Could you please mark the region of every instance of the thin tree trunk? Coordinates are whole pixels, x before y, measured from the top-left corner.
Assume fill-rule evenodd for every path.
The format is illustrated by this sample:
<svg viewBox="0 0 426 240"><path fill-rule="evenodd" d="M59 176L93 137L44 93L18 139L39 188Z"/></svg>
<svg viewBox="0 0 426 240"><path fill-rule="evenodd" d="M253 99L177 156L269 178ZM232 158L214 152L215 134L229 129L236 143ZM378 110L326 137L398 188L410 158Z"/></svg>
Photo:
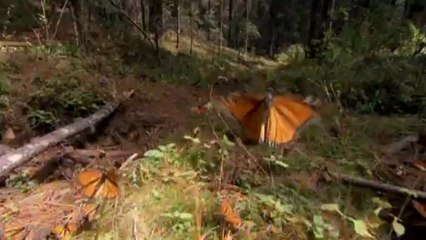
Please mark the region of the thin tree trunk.
<svg viewBox="0 0 426 240"><path fill-rule="evenodd" d="M154 33L155 45L156 54L159 65L161 65L160 53L159 44L160 35L163 29L163 1L161 0L150 0L149 4L149 30Z"/></svg>
<svg viewBox="0 0 426 240"><path fill-rule="evenodd" d="M228 45L229 47L233 47L235 46L234 41L233 34L234 30L233 23L233 14L234 4L234 0L229 0L228 15Z"/></svg>
<svg viewBox="0 0 426 240"><path fill-rule="evenodd" d="M331 0L323 0L323 3L321 13L321 18L322 16L321 23L321 31L319 35L319 40L322 42L330 24L331 18L330 11L332 3Z"/></svg>
<svg viewBox="0 0 426 240"><path fill-rule="evenodd" d="M333 28L333 18L332 16L334 15L335 7L335 1L337 0L332 0L332 4L331 7L329 15L330 13L330 15L328 27L328 29L330 32Z"/></svg>
<svg viewBox="0 0 426 240"><path fill-rule="evenodd" d="M222 47L223 43L222 39L223 31L223 0L220 0L219 8L220 6L219 13L219 44L219 55L223 54L222 53Z"/></svg>
<svg viewBox="0 0 426 240"><path fill-rule="evenodd" d="M316 55L316 45L314 41L316 37L317 27L318 18L317 16L319 11L320 1L321 0L312 0L311 6L310 19L310 23L308 39L307 44L309 47L309 57L313 59Z"/></svg>
<svg viewBox="0 0 426 240"><path fill-rule="evenodd" d="M273 24L271 31L271 37L270 41L269 56L272 58L275 54L275 42L276 36L275 27Z"/></svg>
<svg viewBox="0 0 426 240"><path fill-rule="evenodd" d="M249 22L250 8L250 4L251 4L250 0L246 0L246 27L245 38L244 51L247 55L248 50L249 36Z"/></svg>
<svg viewBox="0 0 426 240"><path fill-rule="evenodd" d="M193 51L193 5L191 1L190 4L190 8L189 12L190 18L190 55L192 55Z"/></svg>
<svg viewBox="0 0 426 240"><path fill-rule="evenodd" d="M272 58L275 54L276 37L277 19L276 20L277 12L278 10L276 5L277 5L275 1L272 1L269 10L269 21L270 29L269 48L269 57L271 57ZM274 4L275 6L271 5Z"/></svg>
<svg viewBox="0 0 426 240"><path fill-rule="evenodd" d="M145 31L147 30L146 17L146 8L144 0L140 0L141 14L142 29Z"/></svg>
<svg viewBox="0 0 426 240"><path fill-rule="evenodd" d="M76 26L78 38L79 43L85 46L85 40L84 29L86 29L83 25L82 12L82 8L81 1L79 0L71 0L70 3L72 13L74 16L74 18Z"/></svg>
<svg viewBox="0 0 426 240"><path fill-rule="evenodd" d="M176 49L179 49L180 43L180 28L181 30L180 21L180 5L179 0L174 0L174 14L173 14L176 19ZM191 8L191 13L192 11L192 7ZM190 4L192 5L192 3ZM192 17L191 18L192 20Z"/></svg>
<svg viewBox="0 0 426 240"><path fill-rule="evenodd" d="M207 12L209 15L209 17L212 10L212 4L211 0L207 0ZM210 28L211 27L207 28L207 41L210 41L212 37L211 30Z"/></svg>

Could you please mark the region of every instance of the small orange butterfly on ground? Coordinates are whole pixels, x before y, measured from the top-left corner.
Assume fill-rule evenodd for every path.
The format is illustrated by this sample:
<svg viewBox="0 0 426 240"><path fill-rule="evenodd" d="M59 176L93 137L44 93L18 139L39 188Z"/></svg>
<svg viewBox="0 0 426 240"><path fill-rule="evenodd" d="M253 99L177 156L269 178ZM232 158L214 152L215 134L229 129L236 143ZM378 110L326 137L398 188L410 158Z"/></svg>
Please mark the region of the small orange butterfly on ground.
<svg viewBox="0 0 426 240"><path fill-rule="evenodd" d="M267 143L269 145L283 145L289 143L295 139L299 130L310 120L318 116L316 112L306 103L290 96L273 96L271 92L261 95L242 93L232 93L225 97L220 97L212 100L210 103L206 104L206 109L212 105L220 111L230 115L239 122L242 128L245 138L251 142Z"/></svg>
<svg viewBox="0 0 426 240"><path fill-rule="evenodd" d="M76 225L77 224L69 223L65 223L67 224L60 225L55 227L52 231L54 233L56 237L62 240L64 239L68 239L72 234L76 233L78 229Z"/></svg>
<svg viewBox="0 0 426 240"><path fill-rule="evenodd" d="M26 231L25 227L19 224L15 223L6 223L4 227L4 235L5 239L21 239L25 238L26 232Z"/></svg>
<svg viewBox="0 0 426 240"><path fill-rule="evenodd" d="M224 218L226 222L227 222L237 229L241 227L243 223L243 222L239 216L233 209L229 201L225 197L221 202L220 211Z"/></svg>
<svg viewBox="0 0 426 240"><path fill-rule="evenodd" d="M103 198L109 199L118 197L119 193L119 188L117 182L118 176L112 171L105 173L99 170L91 170L89 171L81 172L77 177L77 183L81 186L80 190L84 196L91 198L99 196Z"/></svg>
<svg viewBox="0 0 426 240"><path fill-rule="evenodd" d="M88 204L84 206L81 211L83 216L86 217L90 221L94 220L96 212L99 206L100 205L94 204Z"/></svg>

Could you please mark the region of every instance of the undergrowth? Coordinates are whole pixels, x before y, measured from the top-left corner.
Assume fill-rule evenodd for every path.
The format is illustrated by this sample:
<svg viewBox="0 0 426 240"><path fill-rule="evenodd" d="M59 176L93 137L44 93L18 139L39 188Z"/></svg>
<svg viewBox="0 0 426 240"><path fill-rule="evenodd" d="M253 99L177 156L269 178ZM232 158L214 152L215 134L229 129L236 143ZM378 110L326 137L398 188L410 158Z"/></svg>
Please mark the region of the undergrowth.
<svg viewBox="0 0 426 240"><path fill-rule="evenodd" d="M380 220L377 215L378 211L386 205L373 192L355 188L348 188L336 182L322 182L315 178L316 174L324 165L340 172L370 177L375 164L374 154L379 152L381 139L385 134L388 141L402 135L417 131L421 126L416 119L410 118L395 119L383 117L366 119L362 117L341 118L344 129L344 136L337 138L316 127L307 130L295 151L281 157L274 157L269 150L249 146L250 153L256 157L256 165L264 169L265 173L254 167L249 157L239 145L225 138L213 140L187 136L177 143L168 143L146 152L143 158L134 161L128 168L121 183L123 194L117 206L104 213L91 231L84 232L81 236L89 238L97 235L97 239L127 239L136 234L140 239L195 239L190 236L207 234L208 239L221 239L226 231L231 231L235 239L288 239L297 236L298 239L341 239L349 236L353 239L365 239L374 235L387 234L392 227ZM237 231L225 222L219 210L219 200L222 196L232 200L235 210L244 222L244 229ZM370 127L360 130L367 120ZM196 227L200 220L201 215L201 230ZM396 221L394 228L401 228Z"/></svg>
<svg viewBox="0 0 426 240"><path fill-rule="evenodd" d="M31 127L35 129L48 129L50 130L64 123L76 118L85 117L97 110L101 106L105 103L92 91L90 91L82 86L81 80L71 78L64 82L63 80L51 80L47 83L38 83L38 90L30 95L28 105L31 106L32 110L28 117ZM63 121L56 121L61 119Z"/></svg>

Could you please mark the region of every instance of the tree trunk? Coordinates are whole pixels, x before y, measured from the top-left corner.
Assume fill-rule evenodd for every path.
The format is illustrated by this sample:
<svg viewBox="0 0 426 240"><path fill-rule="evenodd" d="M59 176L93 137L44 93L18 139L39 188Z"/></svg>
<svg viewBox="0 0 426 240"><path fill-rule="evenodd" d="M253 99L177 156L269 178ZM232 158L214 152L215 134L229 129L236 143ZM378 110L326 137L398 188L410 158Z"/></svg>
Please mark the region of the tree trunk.
<svg viewBox="0 0 426 240"><path fill-rule="evenodd" d="M329 18L328 29L329 31L333 30L333 20L332 16L334 16L335 8L335 4L336 0L332 0L331 6L329 14Z"/></svg>
<svg viewBox="0 0 426 240"><path fill-rule="evenodd" d="M150 0L149 5L149 31L153 33L154 33L155 47L157 59L159 64L161 64L160 59L159 39L163 29L163 1L161 0Z"/></svg>
<svg viewBox="0 0 426 240"><path fill-rule="evenodd" d="M189 15L190 19L190 55L192 55L193 51L193 5L191 1L190 3Z"/></svg>
<svg viewBox="0 0 426 240"><path fill-rule="evenodd" d="M323 0L323 5L322 3L320 26L321 26L320 31L318 34L318 40L320 44L322 44L326 33L329 28L331 20L330 10L332 5L332 0Z"/></svg>
<svg viewBox="0 0 426 240"><path fill-rule="evenodd" d="M245 38L244 51L247 55L248 50L249 38L249 20L251 4L251 0L246 0L246 27Z"/></svg>
<svg viewBox="0 0 426 240"><path fill-rule="evenodd" d="M181 29L180 22L180 5L179 0L174 0L174 4L173 17L177 18L176 19L176 30L175 28L176 34L176 49L179 49L180 43L180 27ZM191 8L191 13L192 11L192 7ZM192 5L192 3L190 4Z"/></svg>
<svg viewBox="0 0 426 240"><path fill-rule="evenodd" d="M276 34L275 27L276 26L272 25L271 32L270 42L269 51L269 57L273 58L272 57L275 55L275 44Z"/></svg>
<svg viewBox="0 0 426 240"><path fill-rule="evenodd" d="M277 6L276 7L277 3L275 1L271 1L271 5L269 9L269 23L270 29L269 48L269 57L271 57L272 58L275 54L275 49L277 30L276 26Z"/></svg>
<svg viewBox="0 0 426 240"><path fill-rule="evenodd" d="M147 30L146 17L146 8L144 0L140 0L141 16L142 28L145 32Z"/></svg>
<svg viewBox="0 0 426 240"><path fill-rule="evenodd" d="M207 5L207 11L210 16L211 10L211 0L208 0ZM211 30L210 26L207 30L207 40L210 41L211 39Z"/></svg>
<svg viewBox="0 0 426 240"><path fill-rule="evenodd" d="M311 6L310 19L310 23L308 39L307 44L309 48L309 52L308 56L313 59L316 55L316 44L315 44L317 28L317 24L319 19L318 15L320 4L320 0L312 0Z"/></svg>
<svg viewBox="0 0 426 240"><path fill-rule="evenodd" d="M222 53L222 47L223 43L222 39L223 35L223 0L220 0L219 9L219 40L219 55L223 54Z"/></svg>
<svg viewBox="0 0 426 240"><path fill-rule="evenodd" d="M229 0L228 15L228 46L231 47L235 47L233 33L234 33L233 18L234 0Z"/></svg>
<svg viewBox="0 0 426 240"><path fill-rule="evenodd" d="M149 3L149 31L155 34L155 33L160 34L163 28L163 0L150 0Z"/></svg>

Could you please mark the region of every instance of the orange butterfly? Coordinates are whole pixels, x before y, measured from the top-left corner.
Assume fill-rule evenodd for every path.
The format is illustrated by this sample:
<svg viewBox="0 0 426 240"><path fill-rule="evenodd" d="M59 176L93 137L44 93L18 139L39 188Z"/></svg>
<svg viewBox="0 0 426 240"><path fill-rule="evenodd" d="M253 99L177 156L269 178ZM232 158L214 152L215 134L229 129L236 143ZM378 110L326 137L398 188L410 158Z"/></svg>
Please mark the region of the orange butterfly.
<svg viewBox="0 0 426 240"><path fill-rule="evenodd" d="M84 206L81 211L83 216L86 217L87 217L88 221L90 221L94 220L96 212L99 206L95 204L88 204Z"/></svg>
<svg viewBox="0 0 426 240"><path fill-rule="evenodd" d="M112 198L116 198L119 194L119 188L117 182L117 175L113 171L107 172L109 173L104 173L98 170L90 170L92 171L87 171L80 173L77 177L78 182L81 187L80 191L87 197L91 198L95 196L100 196L108 199Z"/></svg>
<svg viewBox="0 0 426 240"><path fill-rule="evenodd" d="M4 235L5 239L24 239L27 234L27 232L24 226L21 225L16 223L6 223L4 227ZM1 238L1 234L0 236Z"/></svg>
<svg viewBox="0 0 426 240"><path fill-rule="evenodd" d="M225 98L214 99L211 104L207 104L206 106L214 105L222 112L228 113L239 122L242 127L243 132L248 141L266 143L269 145L279 145L289 143L295 138L298 131L308 120L313 119L316 115L315 111L307 104L292 97L280 96L273 97L271 92L265 95L260 95L241 93L231 93Z"/></svg>
<svg viewBox="0 0 426 240"><path fill-rule="evenodd" d="M238 229L239 228L243 225L243 222L239 216L233 209L229 201L226 198L222 200L220 209L221 213L226 221L232 225L233 227Z"/></svg>
<svg viewBox="0 0 426 240"><path fill-rule="evenodd" d="M76 224L71 223L65 223L67 224L57 226L54 228L52 232L56 235L56 237L62 240L63 239L68 239L72 234L76 233L78 229Z"/></svg>

